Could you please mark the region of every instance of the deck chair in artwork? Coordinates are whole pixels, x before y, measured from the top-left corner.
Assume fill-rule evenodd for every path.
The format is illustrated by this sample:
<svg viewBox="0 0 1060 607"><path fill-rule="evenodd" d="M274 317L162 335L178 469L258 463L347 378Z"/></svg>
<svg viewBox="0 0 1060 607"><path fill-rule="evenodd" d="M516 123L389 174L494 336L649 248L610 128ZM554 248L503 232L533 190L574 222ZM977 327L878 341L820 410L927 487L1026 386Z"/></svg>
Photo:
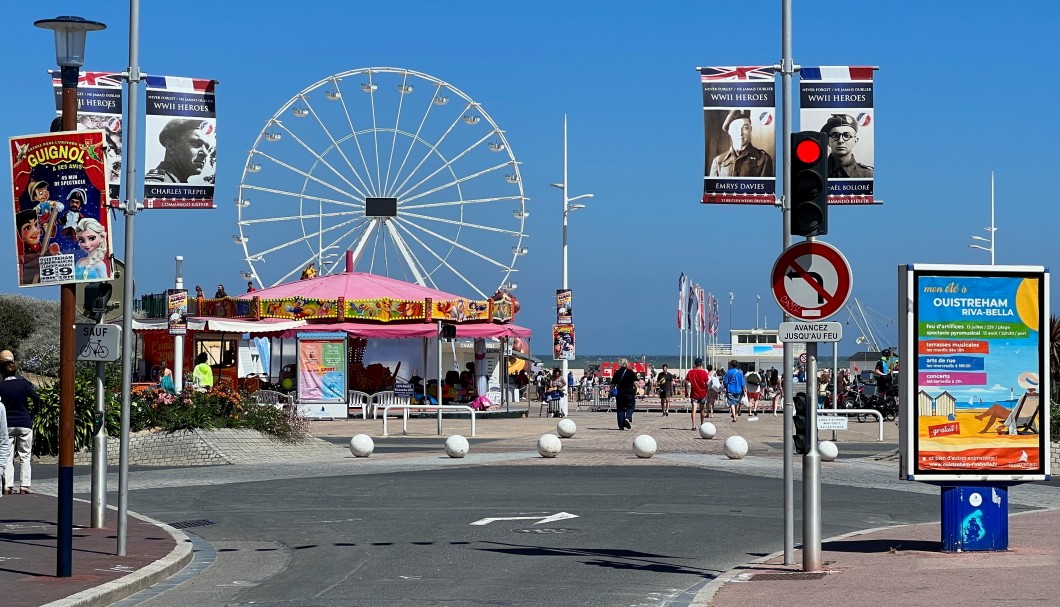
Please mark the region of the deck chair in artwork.
<svg viewBox="0 0 1060 607"><path fill-rule="evenodd" d="M1041 413L1041 406L1040 395L1036 392L1027 392L1020 399L1006 420L1005 425L1010 434L1039 434L1038 425Z"/></svg>

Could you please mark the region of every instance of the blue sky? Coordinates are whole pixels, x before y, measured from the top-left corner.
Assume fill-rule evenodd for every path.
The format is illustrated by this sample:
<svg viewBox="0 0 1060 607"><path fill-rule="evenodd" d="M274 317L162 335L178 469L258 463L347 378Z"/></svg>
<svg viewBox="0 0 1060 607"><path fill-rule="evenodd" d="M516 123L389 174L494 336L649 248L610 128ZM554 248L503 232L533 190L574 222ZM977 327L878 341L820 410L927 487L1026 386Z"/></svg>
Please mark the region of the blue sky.
<svg viewBox="0 0 1060 607"><path fill-rule="evenodd" d="M547 352L561 270L561 193L548 185L562 180L562 116L569 116L569 193L596 195L570 217L569 279L580 353L660 354L677 352L676 281L682 271L722 298L721 328L730 326L728 292L733 291L732 327L749 327L757 321L775 327L781 315L768 290L769 271L781 248L780 213L772 208L702 205L703 119L697 65L769 65L780 59L780 1L749 1L742 4L699 2L557 2L512 3L188 1L176 5L142 1L140 66L146 73L218 79L217 210L145 210L136 220L136 280L138 293L157 292L173 285L173 256L184 255L186 283L243 291L244 251L232 242L242 165L267 119L304 87L342 71L381 66L408 68L447 81L481 104L503 131L520 167L529 216L516 275L522 310L517 321L535 330L534 352ZM803 65L876 65L876 194L884 206L831 209L827 241L842 250L853 267L855 297L872 309L887 342L895 342L897 330L885 320L896 317L897 263L989 263L989 253L968 248L972 235L988 236L990 171L996 171L996 263L1055 265L1055 211L1043 178L1057 162L1058 129L1045 108L1057 88L1040 47L1054 36L1058 10L1052 2L918 2L867 3L839 10L830 2L794 2L794 60ZM46 70L55 67L52 35L33 26L35 20L69 13L109 24L106 31L89 34L86 69L122 71L128 64L128 3L55 1L38 6L18 2L6 8L6 34L0 42L12 87L0 101L4 137L47 131L53 106ZM0 274L0 292L17 292L13 260ZM8 251L14 250L12 216L3 214L0 225ZM21 290L29 296L58 299L58 287ZM858 331L851 323L840 351L853 351ZM115 250L124 251L121 227L115 231ZM454 283L446 290L471 295Z"/></svg>

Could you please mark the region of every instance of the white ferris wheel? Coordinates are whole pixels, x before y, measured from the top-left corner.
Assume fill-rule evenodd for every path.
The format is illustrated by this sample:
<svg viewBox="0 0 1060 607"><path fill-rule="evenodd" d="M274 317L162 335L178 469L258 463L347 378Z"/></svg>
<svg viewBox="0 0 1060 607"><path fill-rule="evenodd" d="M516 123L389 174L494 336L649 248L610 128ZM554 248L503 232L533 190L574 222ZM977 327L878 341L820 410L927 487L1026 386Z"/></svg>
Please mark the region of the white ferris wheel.
<svg viewBox="0 0 1060 607"><path fill-rule="evenodd" d="M312 262L321 276L345 270L345 251L352 251L357 269L468 296L489 297L499 288L514 289L513 275L518 258L524 254L526 203L519 166L504 133L479 104L453 85L423 73L401 68L377 67L351 70L322 79L294 95L265 124L248 155L237 197L238 233L233 239L243 247L249 270L243 276L267 287L295 279Z"/></svg>

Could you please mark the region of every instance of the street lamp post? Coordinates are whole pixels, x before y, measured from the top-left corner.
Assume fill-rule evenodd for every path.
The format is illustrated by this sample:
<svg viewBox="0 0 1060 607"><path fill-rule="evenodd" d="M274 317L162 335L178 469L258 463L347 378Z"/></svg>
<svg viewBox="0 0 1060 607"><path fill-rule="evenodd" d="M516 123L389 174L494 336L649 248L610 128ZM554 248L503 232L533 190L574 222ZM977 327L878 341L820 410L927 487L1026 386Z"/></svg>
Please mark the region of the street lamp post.
<svg viewBox="0 0 1060 607"><path fill-rule="evenodd" d="M760 295L756 295L756 321L755 330L759 329L759 304L761 297Z"/></svg>
<svg viewBox="0 0 1060 607"><path fill-rule="evenodd" d="M60 311L60 397L58 487L59 493L58 506L57 577L70 577L72 573L72 536L74 425L75 395L75 364L76 354L74 330L76 319L76 298L75 283L66 283L61 286ZM62 110L61 115L62 131L77 131L77 90L80 67L84 66L84 55L87 32L105 29L105 24L71 16L60 17L35 21L34 26L54 31L56 55L56 62L60 66L62 90Z"/></svg>
<svg viewBox="0 0 1060 607"><path fill-rule="evenodd" d="M985 230L989 233L990 237L986 238L978 236L970 236L973 240L989 242L989 247L973 244L967 245L971 248L988 251L991 257L991 266L995 265L995 236L996 228L994 222L994 174L992 171L991 176L991 219L990 226Z"/></svg>
<svg viewBox="0 0 1060 607"><path fill-rule="evenodd" d="M731 341L732 337L731 333L732 327L732 306L734 299L734 292L729 291L729 318L728 323L730 346L731 348Z"/></svg>
<svg viewBox="0 0 1060 607"><path fill-rule="evenodd" d="M563 198L562 217L562 274L561 289L568 290L568 216L570 212L586 207L582 204L570 204L578 200L592 198L594 194L584 194L573 197L569 196L568 182L567 141L567 118L565 114L564 120L563 155L563 182L549 185L561 189ZM561 363L562 376L566 380L569 365L567 360L563 359Z"/></svg>

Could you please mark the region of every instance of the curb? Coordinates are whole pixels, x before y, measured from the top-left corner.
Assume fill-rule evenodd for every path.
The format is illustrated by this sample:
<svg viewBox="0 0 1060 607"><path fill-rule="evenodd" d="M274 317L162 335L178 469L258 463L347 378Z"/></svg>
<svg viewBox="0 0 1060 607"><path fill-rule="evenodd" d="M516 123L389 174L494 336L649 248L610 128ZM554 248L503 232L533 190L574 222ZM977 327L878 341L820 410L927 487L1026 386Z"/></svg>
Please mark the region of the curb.
<svg viewBox="0 0 1060 607"><path fill-rule="evenodd" d="M152 586L178 572L192 561L193 554L191 541L185 533L160 521L129 511L128 514L169 533L177 543L169 554L142 568L125 576L93 588L88 589L62 599L48 603L41 607L104 607ZM112 505L109 509L116 510Z"/></svg>

